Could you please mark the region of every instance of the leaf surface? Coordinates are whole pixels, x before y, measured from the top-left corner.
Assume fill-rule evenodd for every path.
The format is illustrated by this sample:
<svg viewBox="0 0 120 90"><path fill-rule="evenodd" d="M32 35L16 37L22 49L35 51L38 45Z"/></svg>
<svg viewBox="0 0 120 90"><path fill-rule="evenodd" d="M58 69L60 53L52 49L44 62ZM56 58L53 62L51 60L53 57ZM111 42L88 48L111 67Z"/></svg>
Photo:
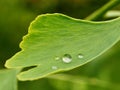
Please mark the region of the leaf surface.
<svg viewBox="0 0 120 90"><path fill-rule="evenodd" d="M35 66L37 67L35 67L26 71L21 72L17 77L21 80L32 80L44 77L50 74L55 73L60 71L69 70L77 67L89 62L103 53L111 47L117 42L120 40L120 18L115 19L110 21L98 22L94 22L76 19L70 17L62 14L44 14L46 15L41 15L36 18L30 25L27 36L24 36L23 40L20 44L20 46L22 50L15 55L7 61L5 66L8 68L22 68L26 67ZM65 59L63 62L63 58L66 54L68 59L64 58Z"/></svg>

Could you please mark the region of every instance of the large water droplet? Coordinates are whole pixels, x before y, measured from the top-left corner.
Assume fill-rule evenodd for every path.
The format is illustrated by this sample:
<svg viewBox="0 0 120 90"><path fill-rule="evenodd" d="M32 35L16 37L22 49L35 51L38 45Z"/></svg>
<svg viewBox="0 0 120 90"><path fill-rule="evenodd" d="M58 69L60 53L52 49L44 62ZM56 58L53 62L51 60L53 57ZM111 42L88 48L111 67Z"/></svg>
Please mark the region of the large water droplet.
<svg viewBox="0 0 120 90"><path fill-rule="evenodd" d="M81 54L78 54L78 58L81 59L85 57Z"/></svg>
<svg viewBox="0 0 120 90"><path fill-rule="evenodd" d="M59 68L56 66L52 66L52 70L53 69L55 70Z"/></svg>
<svg viewBox="0 0 120 90"><path fill-rule="evenodd" d="M63 62L66 63L70 63L72 60L72 58L70 54L65 54L62 59Z"/></svg>

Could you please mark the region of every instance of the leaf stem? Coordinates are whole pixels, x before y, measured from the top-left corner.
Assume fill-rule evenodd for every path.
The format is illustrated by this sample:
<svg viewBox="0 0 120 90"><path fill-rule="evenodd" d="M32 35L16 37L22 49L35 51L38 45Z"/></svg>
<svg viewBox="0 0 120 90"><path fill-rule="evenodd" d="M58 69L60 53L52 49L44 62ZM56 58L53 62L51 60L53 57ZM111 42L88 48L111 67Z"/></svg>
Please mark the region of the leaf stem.
<svg viewBox="0 0 120 90"><path fill-rule="evenodd" d="M110 0L109 2L99 9L94 12L94 13L84 19L89 20L97 20L97 19L102 17L107 11L111 9L115 6L119 4L120 4L120 0Z"/></svg>

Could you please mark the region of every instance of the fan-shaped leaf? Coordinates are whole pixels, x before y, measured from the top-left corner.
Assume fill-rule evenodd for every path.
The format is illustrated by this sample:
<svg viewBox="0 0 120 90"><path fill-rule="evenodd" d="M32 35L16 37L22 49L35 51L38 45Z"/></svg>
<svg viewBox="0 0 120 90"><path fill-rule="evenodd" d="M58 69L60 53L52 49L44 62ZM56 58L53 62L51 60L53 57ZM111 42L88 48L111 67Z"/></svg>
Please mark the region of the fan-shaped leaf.
<svg viewBox="0 0 120 90"><path fill-rule="evenodd" d="M92 60L103 53L117 42L120 38L120 18L114 20L102 22L93 22L75 19L61 14L45 14L47 15L42 15L37 17L31 24L29 28L28 34L24 37L22 42L21 42L20 46L22 50L15 55L6 62L6 67L11 68L22 68L32 66L37 66L27 71L21 72L17 77L21 80L32 80L44 77L48 75L49 74L65 70L69 70L82 65Z"/></svg>

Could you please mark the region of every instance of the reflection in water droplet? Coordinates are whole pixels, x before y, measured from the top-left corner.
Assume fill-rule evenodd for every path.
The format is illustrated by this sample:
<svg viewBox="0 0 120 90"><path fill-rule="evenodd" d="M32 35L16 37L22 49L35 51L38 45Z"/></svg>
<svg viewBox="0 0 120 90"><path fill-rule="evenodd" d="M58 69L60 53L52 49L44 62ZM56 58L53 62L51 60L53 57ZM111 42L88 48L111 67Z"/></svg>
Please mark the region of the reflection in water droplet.
<svg viewBox="0 0 120 90"><path fill-rule="evenodd" d="M84 57L82 54L78 54L78 58L81 59Z"/></svg>
<svg viewBox="0 0 120 90"><path fill-rule="evenodd" d="M59 68L56 66L52 66L52 70L53 69L55 70Z"/></svg>
<svg viewBox="0 0 120 90"><path fill-rule="evenodd" d="M65 54L62 59L63 62L65 63L69 63L73 60L72 59L71 55L67 54Z"/></svg>

